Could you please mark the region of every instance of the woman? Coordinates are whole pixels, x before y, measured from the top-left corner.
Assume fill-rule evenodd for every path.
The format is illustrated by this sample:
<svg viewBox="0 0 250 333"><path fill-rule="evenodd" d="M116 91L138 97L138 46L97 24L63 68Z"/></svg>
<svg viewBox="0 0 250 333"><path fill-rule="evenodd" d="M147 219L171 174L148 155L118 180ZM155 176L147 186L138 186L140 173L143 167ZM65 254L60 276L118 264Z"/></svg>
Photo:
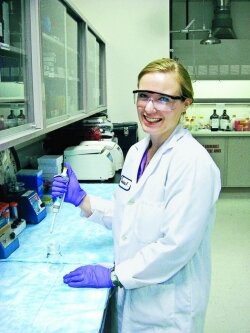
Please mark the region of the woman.
<svg viewBox="0 0 250 333"><path fill-rule="evenodd" d="M149 135L131 147L128 153L122 170L120 183L114 195L114 199L108 204L106 200L87 195L85 191L81 189L74 173L68 164L69 181L67 185L62 177L56 177L53 184L52 194L56 196L66 193L65 200L79 206L89 219L101 223L107 227L112 227L114 240L115 264L113 270L99 265L82 266L64 277L64 282L73 287L108 287L121 286L115 291L116 306L113 312L116 316L117 322L113 332L133 333L137 332L198 333L203 332L204 322L210 286L210 253L211 231L215 216L215 205L221 188L219 170L207 152L180 123L180 119L193 100L193 91L190 77L182 65L171 59L164 58L151 62L138 75L138 90L134 91L138 115L142 128Z"/></svg>

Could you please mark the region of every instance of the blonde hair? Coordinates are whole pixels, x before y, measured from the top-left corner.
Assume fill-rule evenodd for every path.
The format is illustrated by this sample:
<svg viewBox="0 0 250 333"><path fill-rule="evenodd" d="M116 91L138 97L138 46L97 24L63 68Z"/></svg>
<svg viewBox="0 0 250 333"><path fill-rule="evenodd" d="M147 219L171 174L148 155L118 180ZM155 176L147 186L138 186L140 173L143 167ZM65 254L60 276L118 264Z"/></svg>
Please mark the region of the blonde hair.
<svg viewBox="0 0 250 333"><path fill-rule="evenodd" d="M191 79L188 72L187 71L184 67L183 65L172 59L168 58L161 58L163 59L158 59L151 62L142 69L138 76L138 86L142 77L147 74L157 72L163 72L161 73L171 72L176 73L177 79L180 86L182 96L189 98L193 101L194 95Z"/></svg>

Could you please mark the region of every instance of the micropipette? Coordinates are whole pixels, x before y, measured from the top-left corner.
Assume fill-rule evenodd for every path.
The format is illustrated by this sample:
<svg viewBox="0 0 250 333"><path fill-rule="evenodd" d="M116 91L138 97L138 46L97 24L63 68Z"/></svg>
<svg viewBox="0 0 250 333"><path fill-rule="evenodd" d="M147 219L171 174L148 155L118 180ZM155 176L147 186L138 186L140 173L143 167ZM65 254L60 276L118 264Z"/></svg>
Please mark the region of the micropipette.
<svg viewBox="0 0 250 333"><path fill-rule="evenodd" d="M61 197L57 197L53 205L53 215L52 222L50 228L50 233L54 232L53 231L55 222L57 215L59 212L61 208L64 201L65 194ZM65 166L62 171L61 176L68 180L67 173L67 169Z"/></svg>

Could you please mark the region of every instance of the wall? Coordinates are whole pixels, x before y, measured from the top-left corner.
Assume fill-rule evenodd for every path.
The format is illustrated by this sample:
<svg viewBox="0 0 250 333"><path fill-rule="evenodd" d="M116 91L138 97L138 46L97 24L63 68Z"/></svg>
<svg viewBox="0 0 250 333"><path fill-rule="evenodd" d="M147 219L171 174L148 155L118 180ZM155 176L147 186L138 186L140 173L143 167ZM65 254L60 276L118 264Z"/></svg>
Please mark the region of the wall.
<svg viewBox="0 0 250 333"><path fill-rule="evenodd" d="M137 76L140 70L150 61L159 58L169 56L169 1L165 0L92 0L71 0L71 3L76 6L87 20L90 21L106 42L107 86L108 114L112 122L137 121L136 109L133 101L132 90L136 88L137 82ZM143 135L140 130L139 125L139 133L140 137Z"/></svg>

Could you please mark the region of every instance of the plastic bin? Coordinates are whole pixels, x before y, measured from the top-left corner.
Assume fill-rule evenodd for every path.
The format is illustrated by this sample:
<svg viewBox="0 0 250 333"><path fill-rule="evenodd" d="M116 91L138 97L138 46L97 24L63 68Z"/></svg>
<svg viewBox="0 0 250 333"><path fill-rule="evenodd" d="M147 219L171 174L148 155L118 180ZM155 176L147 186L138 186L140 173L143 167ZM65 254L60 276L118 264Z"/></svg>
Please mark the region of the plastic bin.
<svg viewBox="0 0 250 333"><path fill-rule="evenodd" d="M124 122L122 123L113 123L113 131L118 140L118 144L121 148L123 152L125 158L128 151L130 147L138 141L138 126L137 122Z"/></svg>

